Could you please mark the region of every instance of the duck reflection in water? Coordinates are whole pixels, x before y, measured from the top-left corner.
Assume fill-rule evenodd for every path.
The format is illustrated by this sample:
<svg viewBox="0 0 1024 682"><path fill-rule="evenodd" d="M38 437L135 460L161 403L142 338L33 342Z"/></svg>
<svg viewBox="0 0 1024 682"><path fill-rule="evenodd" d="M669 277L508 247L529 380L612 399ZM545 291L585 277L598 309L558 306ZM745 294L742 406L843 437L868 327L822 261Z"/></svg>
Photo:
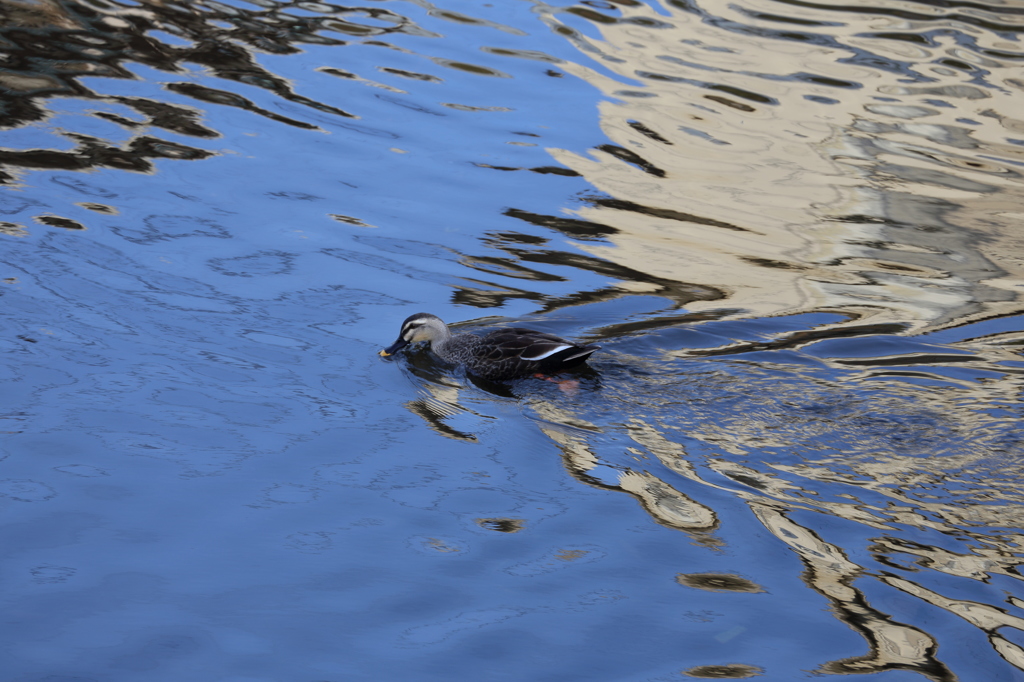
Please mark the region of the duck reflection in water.
<svg viewBox="0 0 1024 682"><path fill-rule="evenodd" d="M420 342L428 342L433 353L444 361L462 368L473 378L485 382L497 382L532 376L548 379L550 375L580 366L598 349L598 345L581 345L547 333L523 328L501 328L479 335L471 333L453 334L441 319L429 313L416 313L403 322L398 339L389 347L379 352L382 357L388 357L405 347Z"/></svg>

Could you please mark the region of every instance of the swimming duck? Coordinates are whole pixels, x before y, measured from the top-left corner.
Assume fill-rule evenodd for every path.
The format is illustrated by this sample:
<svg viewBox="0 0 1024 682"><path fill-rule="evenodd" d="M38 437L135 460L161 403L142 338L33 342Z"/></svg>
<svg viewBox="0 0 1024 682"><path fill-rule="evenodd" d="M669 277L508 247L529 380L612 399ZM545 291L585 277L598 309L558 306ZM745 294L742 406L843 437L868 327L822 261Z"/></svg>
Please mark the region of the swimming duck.
<svg viewBox="0 0 1024 682"><path fill-rule="evenodd" d="M470 333L452 334L447 325L437 316L427 313L417 313L407 318L402 324L399 336L395 343L378 353L384 358L413 343L427 341L435 354L447 362L465 367L468 372L484 379L500 381L540 373L545 374L556 373L584 363L600 346L594 345L579 345L551 334L523 328L502 328L480 335Z"/></svg>

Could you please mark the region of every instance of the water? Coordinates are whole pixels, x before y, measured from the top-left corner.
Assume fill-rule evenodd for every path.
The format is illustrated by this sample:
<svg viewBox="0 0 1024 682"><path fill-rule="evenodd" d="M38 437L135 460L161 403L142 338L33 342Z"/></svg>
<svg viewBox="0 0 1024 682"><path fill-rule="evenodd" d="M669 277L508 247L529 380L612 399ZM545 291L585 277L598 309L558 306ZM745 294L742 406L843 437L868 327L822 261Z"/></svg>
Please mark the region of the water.
<svg viewBox="0 0 1024 682"><path fill-rule="evenodd" d="M1024 342L1022 209L1024 8L1015 3L583 2L579 4L372 2L357 7L315 2L135 3L3 0L0 4L0 350L0 526L3 678L18 682L425 680L572 680L629 682L756 677L782 681L836 675L882 682L1024 680L1021 346ZM466 328L515 323L603 345L576 385L532 380L481 388L417 351L390 362L377 357L407 315L423 309Z"/></svg>

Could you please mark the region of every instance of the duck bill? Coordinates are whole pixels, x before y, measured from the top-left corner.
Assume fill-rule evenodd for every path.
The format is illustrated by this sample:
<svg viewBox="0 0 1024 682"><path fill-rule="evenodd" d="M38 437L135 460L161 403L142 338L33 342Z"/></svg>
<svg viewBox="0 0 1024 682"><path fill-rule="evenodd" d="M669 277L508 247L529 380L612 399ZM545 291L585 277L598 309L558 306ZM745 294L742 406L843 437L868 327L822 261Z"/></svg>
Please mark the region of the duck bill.
<svg viewBox="0 0 1024 682"><path fill-rule="evenodd" d="M410 343L403 339L399 338L395 343L379 352L379 355L383 357L387 357L392 355L402 348L406 347Z"/></svg>

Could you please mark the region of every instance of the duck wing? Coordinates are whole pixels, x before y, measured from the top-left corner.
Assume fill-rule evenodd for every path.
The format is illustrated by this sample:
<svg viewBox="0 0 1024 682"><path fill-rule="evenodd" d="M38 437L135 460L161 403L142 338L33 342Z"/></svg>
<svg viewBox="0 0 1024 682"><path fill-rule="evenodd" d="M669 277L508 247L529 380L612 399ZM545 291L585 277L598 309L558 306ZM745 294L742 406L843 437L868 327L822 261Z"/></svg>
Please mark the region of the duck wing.
<svg viewBox="0 0 1024 682"><path fill-rule="evenodd" d="M485 356L489 361L498 362L511 359L531 361L538 361L567 348L571 348L573 344L554 335L522 328L509 328L494 331L484 336L482 346L485 351Z"/></svg>
<svg viewBox="0 0 1024 682"><path fill-rule="evenodd" d="M582 346L551 334L523 328L510 328L495 331L488 334L483 338L487 361L497 363L513 361L519 363L536 363L539 367L549 369L565 368L581 363L599 347L595 345Z"/></svg>

